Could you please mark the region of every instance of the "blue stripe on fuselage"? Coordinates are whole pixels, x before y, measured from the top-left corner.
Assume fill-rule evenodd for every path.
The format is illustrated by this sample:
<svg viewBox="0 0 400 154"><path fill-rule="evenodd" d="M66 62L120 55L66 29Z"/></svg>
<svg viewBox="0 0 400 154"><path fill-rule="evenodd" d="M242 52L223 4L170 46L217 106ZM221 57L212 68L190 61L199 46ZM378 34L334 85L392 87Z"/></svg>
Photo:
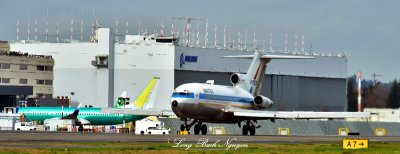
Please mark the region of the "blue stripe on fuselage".
<svg viewBox="0 0 400 154"><path fill-rule="evenodd" d="M251 98L242 97L228 96L220 95L208 94L200 93L199 95L199 99L215 100L222 101L239 102L243 103L247 103L252 104L253 99Z"/></svg>
<svg viewBox="0 0 400 154"><path fill-rule="evenodd" d="M172 98L195 98L194 95L194 93L182 93L174 92L171 97Z"/></svg>

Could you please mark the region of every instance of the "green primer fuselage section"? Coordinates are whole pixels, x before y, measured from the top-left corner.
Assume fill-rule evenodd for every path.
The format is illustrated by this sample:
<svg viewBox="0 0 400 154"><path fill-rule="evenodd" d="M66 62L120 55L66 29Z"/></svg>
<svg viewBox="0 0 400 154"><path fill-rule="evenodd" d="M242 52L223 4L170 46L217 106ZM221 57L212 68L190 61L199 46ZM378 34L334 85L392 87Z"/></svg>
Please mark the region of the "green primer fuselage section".
<svg viewBox="0 0 400 154"><path fill-rule="evenodd" d="M133 122L145 118L146 116L133 115L127 114L114 114L102 113L100 112L101 108L80 108L79 110L78 119L84 119L90 122L90 125L111 125L122 124L124 119L126 123L129 122ZM68 107L64 107L64 110L60 107L21 107L17 109L17 113L21 113L25 115L27 121L39 121L42 123L47 119L57 118L61 118L63 112L63 117L73 113L76 108Z"/></svg>

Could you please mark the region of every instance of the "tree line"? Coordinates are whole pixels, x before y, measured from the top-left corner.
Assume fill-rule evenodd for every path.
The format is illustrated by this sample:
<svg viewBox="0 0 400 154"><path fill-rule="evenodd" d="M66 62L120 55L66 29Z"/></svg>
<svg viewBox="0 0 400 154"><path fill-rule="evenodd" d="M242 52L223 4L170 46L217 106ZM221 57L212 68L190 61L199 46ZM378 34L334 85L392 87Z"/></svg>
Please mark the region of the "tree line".
<svg viewBox="0 0 400 154"><path fill-rule="evenodd" d="M389 83L385 83L377 82L369 80L362 80L362 108L400 108L400 81L396 79ZM356 75L347 78L347 110L352 112L357 111L357 96L358 98L357 85L358 85Z"/></svg>

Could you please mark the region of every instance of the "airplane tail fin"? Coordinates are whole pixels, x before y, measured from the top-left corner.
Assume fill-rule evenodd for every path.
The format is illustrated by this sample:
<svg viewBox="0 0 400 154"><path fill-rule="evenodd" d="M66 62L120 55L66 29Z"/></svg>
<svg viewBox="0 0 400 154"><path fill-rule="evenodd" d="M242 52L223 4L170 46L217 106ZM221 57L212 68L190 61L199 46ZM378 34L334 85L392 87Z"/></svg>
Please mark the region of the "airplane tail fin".
<svg viewBox="0 0 400 154"><path fill-rule="evenodd" d="M257 51L255 51L254 55L244 55L228 56L224 56L224 58L234 58L249 59L253 59L251 64L246 74L244 75L239 75L235 76L237 78L242 78L236 81L239 81L236 86L238 86L248 91L254 95L252 96L256 96L259 94L266 69L266 64L270 62L273 59L311 59L314 57L308 56L286 55L263 54ZM233 74L231 78L234 76Z"/></svg>
<svg viewBox="0 0 400 154"><path fill-rule="evenodd" d="M66 116L62 117L62 119L77 119L77 117L79 114L80 109L81 105L81 103L79 103L79 104L76 108L73 113Z"/></svg>
<svg viewBox="0 0 400 154"><path fill-rule="evenodd" d="M134 102L133 105L134 103L135 108L143 109L144 108L151 108L154 104L155 96L157 92L158 88L158 82L160 78L158 77L153 77L153 78Z"/></svg>

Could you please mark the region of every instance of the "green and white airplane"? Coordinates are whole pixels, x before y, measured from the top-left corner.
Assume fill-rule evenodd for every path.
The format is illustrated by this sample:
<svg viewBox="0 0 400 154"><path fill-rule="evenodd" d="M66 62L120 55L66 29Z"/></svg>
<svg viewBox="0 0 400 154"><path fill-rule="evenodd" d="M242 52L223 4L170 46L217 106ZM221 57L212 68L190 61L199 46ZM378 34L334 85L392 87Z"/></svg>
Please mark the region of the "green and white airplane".
<svg viewBox="0 0 400 154"><path fill-rule="evenodd" d="M131 122L142 119L148 116L148 115L121 114L117 113L101 113L102 108L80 108L80 104L77 108L71 107L18 107L16 110L17 113L24 114L27 121L38 121L42 124L45 119L75 119L76 123L80 126L85 125L112 125L121 124L125 122ZM126 95L126 91L124 91L114 104L114 109L118 109L141 110L145 107L152 107L151 105L154 96L155 98L159 77L154 77L145 88L134 102L135 103L130 103ZM63 117L62 115L67 115Z"/></svg>

